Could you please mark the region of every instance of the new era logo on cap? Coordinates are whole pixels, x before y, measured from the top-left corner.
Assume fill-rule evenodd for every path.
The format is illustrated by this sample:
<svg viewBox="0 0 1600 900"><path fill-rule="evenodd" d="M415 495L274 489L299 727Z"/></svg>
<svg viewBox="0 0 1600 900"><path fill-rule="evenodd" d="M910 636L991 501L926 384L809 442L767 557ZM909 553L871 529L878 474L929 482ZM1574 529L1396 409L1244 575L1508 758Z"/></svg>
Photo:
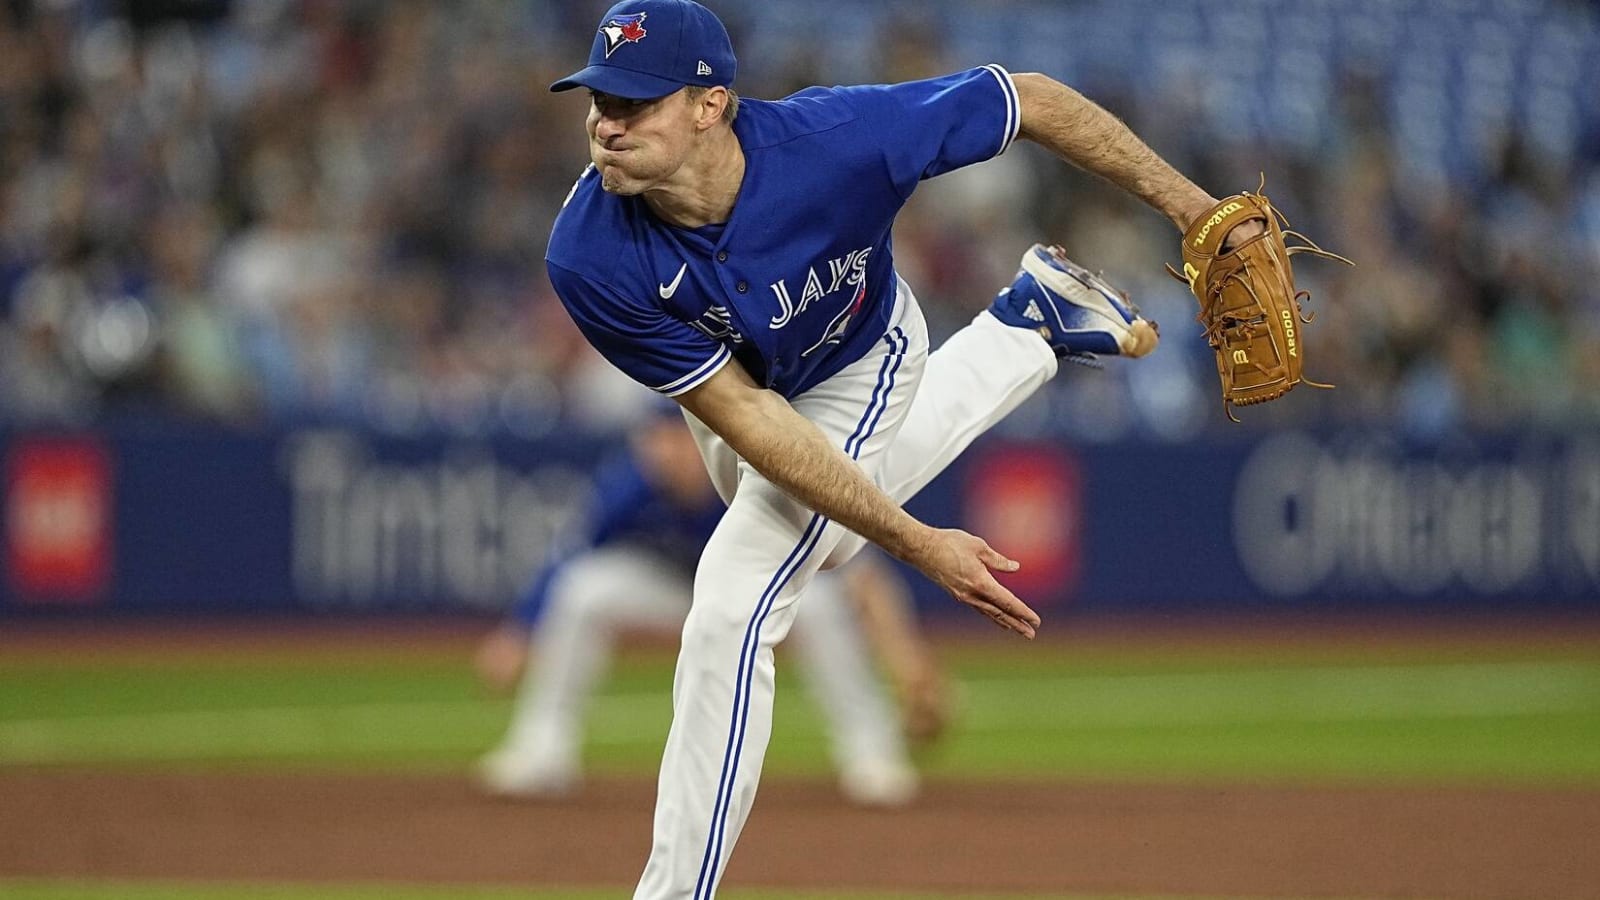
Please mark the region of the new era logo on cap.
<svg viewBox="0 0 1600 900"><path fill-rule="evenodd" d="M709 64L703 60L699 60L697 67L697 75L704 76L708 76L713 74L713 70Z"/></svg>

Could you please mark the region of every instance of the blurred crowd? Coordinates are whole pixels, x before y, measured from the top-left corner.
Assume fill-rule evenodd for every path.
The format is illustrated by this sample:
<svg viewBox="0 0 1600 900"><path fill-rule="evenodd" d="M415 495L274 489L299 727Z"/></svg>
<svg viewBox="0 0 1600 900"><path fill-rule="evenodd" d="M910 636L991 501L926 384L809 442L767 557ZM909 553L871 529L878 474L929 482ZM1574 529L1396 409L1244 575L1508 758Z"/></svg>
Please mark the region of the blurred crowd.
<svg viewBox="0 0 1600 900"><path fill-rule="evenodd" d="M574 331L543 276L543 247L560 201L587 161L581 125L587 98L545 89L584 58L604 2L360 0L9 0L0 18L0 424L79 426L178 417L233 424L353 422L395 433L544 434L565 424L604 428L625 422L641 401ZM733 30L744 96L778 97L808 84L906 80L991 61L1061 76L1124 118L1164 155L1215 195L1256 186L1259 172L1296 227L1360 264L1353 270L1299 257L1317 319L1307 334L1308 374L1340 386L1246 412L1255 425L1382 422L1417 434L1600 420L1600 25L1589 4L1531 0L1313 0L1300 6L1344 26L1372 10L1413 24L1374 58L1310 33L1286 48L1267 30L1254 68L1226 56L1240 30L1187 0L1159 3L1163 17L1142 17L1113 2L711 3ZM1164 350L1146 361L1061 376L1006 427L1063 430L1084 439L1177 439L1224 428L1213 365L1185 289L1160 270L1176 253L1175 234L1160 216L1028 145L929 185L914 197L895 233L896 263L921 298L937 340L983 308L1033 240L1054 242L1122 284L1163 328ZM1436 47L1444 72L1405 70L1444 16L1473 33L1513 35L1497 44L1501 69ZM1439 102L1473 108L1470 151L1454 133L1417 131ZM1098 22L1008 58L1006 35L1046 33L1048 20ZM1575 73L1549 66L1547 33L1560 36ZM1503 92L1458 89L1462 78L1510 79ZM1538 120L1516 113L1535 83ZM1247 68L1247 79L1212 78L1212 67ZM1430 101L1430 76L1451 92Z"/></svg>

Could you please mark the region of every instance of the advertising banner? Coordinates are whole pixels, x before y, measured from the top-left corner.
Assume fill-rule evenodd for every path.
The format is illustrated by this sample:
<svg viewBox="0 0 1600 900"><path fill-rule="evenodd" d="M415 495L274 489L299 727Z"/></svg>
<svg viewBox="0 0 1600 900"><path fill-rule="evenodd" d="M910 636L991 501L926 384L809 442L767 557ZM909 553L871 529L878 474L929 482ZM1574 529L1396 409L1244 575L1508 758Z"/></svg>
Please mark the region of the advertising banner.
<svg viewBox="0 0 1600 900"><path fill-rule="evenodd" d="M19 603L34 605L90 605L104 600L110 586L112 479L107 451L97 439L86 437L38 437L16 442L7 449L4 459L5 569L8 587Z"/></svg>
<svg viewBox="0 0 1600 900"><path fill-rule="evenodd" d="M927 522L971 530L1024 565L1006 581L1040 611L1299 611L1600 610L1600 436L1575 434L1505 440L1481 437L1422 447L1382 434L1285 432L1223 444L1075 446L1061 441L981 441L907 506ZM65 610L357 613L501 610L583 515L597 465L615 447L594 436L567 434L544 440L401 439L357 431L309 429L254 434L176 427L88 436L11 435L0 441L4 462L2 611ZM930 613L960 615L959 607L915 577L918 600Z"/></svg>

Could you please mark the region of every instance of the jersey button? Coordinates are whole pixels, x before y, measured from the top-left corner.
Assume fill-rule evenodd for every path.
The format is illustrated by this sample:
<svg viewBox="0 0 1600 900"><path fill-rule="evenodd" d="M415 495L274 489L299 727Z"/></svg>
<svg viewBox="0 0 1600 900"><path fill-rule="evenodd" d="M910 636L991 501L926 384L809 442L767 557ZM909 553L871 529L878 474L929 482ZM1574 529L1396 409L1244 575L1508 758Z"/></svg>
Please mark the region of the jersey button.
<svg viewBox="0 0 1600 900"><path fill-rule="evenodd" d="M746 293L748 290L748 283L744 281L739 281L736 285L736 290L740 293Z"/></svg>
<svg viewBox="0 0 1600 900"><path fill-rule="evenodd" d="M727 251L724 250L717 253L716 258L718 262L726 262L729 255Z"/></svg>

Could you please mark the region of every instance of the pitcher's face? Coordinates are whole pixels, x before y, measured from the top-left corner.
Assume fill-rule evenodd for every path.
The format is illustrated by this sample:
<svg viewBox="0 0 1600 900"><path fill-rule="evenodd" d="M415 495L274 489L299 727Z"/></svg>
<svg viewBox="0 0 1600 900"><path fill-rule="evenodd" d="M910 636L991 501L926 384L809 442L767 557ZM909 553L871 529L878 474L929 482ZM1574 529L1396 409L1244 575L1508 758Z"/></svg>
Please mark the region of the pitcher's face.
<svg viewBox="0 0 1600 900"><path fill-rule="evenodd" d="M638 195L666 180L684 164L696 137L696 105L690 102L684 89L650 100L632 100L591 90L591 109L586 120L591 159L600 175L603 189L611 193L626 196Z"/></svg>

